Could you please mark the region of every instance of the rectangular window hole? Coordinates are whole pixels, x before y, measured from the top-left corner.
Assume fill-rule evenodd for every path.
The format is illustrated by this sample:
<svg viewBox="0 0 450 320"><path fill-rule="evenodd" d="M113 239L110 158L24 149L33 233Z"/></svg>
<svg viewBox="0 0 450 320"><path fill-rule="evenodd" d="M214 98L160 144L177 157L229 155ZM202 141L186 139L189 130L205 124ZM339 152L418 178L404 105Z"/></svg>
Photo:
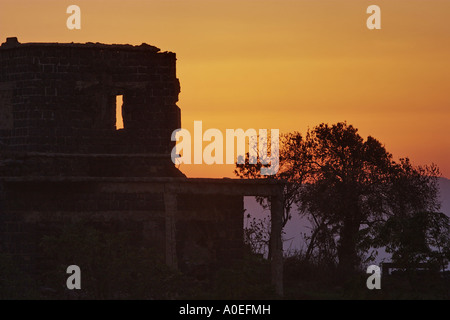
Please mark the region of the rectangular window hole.
<svg viewBox="0 0 450 320"><path fill-rule="evenodd" d="M123 95L116 95L116 130L124 129L123 117L122 113L123 105Z"/></svg>

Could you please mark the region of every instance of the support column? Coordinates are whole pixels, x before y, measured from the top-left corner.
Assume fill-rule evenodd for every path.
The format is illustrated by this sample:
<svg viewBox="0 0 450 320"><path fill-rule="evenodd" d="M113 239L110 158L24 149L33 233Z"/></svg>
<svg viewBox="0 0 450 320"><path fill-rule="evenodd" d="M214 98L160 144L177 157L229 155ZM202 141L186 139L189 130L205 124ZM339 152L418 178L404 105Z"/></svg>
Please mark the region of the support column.
<svg viewBox="0 0 450 320"><path fill-rule="evenodd" d="M165 192L164 194L165 212L165 247L166 263L170 268L174 269L178 269L177 257L176 246L176 226L177 200L177 194L173 193Z"/></svg>
<svg viewBox="0 0 450 320"><path fill-rule="evenodd" d="M279 188L276 194L271 197L271 251L272 255L271 260L271 275L272 285L274 285L277 294L283 297L283 258L282 235L282 219L284 211L283 199L284 197L282 188Z"/></svg>

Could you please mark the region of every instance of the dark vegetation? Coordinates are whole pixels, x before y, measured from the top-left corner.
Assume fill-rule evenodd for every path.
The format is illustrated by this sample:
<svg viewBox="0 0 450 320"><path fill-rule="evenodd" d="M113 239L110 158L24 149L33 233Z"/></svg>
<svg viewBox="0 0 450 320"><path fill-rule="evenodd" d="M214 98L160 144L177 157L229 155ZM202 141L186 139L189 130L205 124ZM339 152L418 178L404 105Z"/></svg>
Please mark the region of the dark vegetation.
<svg viewBox="0 0 450 320"><path fill-rule="evenodd" d="M260 176L261 163L256 166L247 163L236 166L235 175L247 179L278 179L287 182L283 192L285 196L283 226L287 223L293 214L300 214L311 221L312 231L304 237L307 245L305 251L286 259L286 280L289 285L297 282L302 289L309 283L314 287L327 282L323 287L326 293L343 297L363 289L361 297L367 296L364 269L374 261L378 249L383 248L392 255L392 262L399 266L404 277L389 277L393 286L398 285L399 294L386 295L389 290L381 290L377 297L382 298L411 297L448 296L448 279L444 280L450 257L450 226L448 217L440 211L438 184L439 170L435 165L423 166L414 166L408 158L401 158L397 162L379 141L370 136L366 139L360 136L357 129L346 123L338 123L333 125L321 124L308 131L304 137L299 131L283 135L280 142L280 169L275 176ZM269 222L254 220L245 234L250 236L246 240L257 254L262 252L261 245L267 244L270 238ZM261 196L258 201L264 208L269 208L271 202ZM422 272L418 267L424 264L436 272ZM272 253L265 246L269 259ZM304 271L295 273L295 266ZM298 212L293 212L293 208L298 208Z"/></svg>

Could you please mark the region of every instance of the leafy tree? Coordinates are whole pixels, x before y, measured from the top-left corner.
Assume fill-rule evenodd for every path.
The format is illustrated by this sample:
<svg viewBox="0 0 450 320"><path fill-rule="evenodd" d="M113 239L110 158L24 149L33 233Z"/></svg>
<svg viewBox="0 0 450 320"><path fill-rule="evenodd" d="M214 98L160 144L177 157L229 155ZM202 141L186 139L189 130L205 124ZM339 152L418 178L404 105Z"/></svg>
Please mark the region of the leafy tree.
<svg viewBox="0 0 450 320"><path fill-rule="evenodd" d="M405 268L414 268L420 263L428 262L444 269L450 256L449 248L450 240L449 218L445 214L436 212L415 212L408 216L393 216L388 218L384 224L380 224L378 244L386 247L386 252L391 253L393 262Z"/></svg>
<svg viewBox="0 0 450 320"><path fill-rule="evenodd" d="M387 252L392 253L392 260L396 263L402 265L406 268L413 267L419 263L428 262L444 267L449 258L450 250L450 230L449 219L445 214L438 212L440 207L438 199L438 181L439 171L436 166L414 167L408 159L400 159L399 163L393 163L389 191L386 195L386 215L384 220L375 222L372 231L375 236L372 242L372 246L385 246Z"/></svg>
<svg viewBox="0 0 450 320"><path fill-rule="evenodd" d="M346 273L354 270L359 265L358 246L361 226L366 222L380 217L383 212L382 208L379 204L383 202L381 190L388 180L390 167L392 160L392 155L388 153L380 142L370 136L365 140L359 135L356 128L345 123L340 123L333 125L322 124L308 132L306 138L307 178L298 198L297 202L302 212L311 214L317 217L333 231L329 236L337 239L337 255L340 269Z"/></svg>
<svg viewBox="0 0 450 320"><path fill-rule="evenodd" d="M392 156L379 141L370 136L366 139L362 138L355 127L346 123L338 123L333 125L321 124L308 131L305 138L297 132L282 135L280 154L280 171L276 174L265 179L281 179L287 181L284 191L285 201L285 215L283 221L283 227L290 218L292 206L296 204L301 214L306 215L312 223L313 228L306 254L307 259L316 251L328 261L337 261L340 269L346 275L355 270L361 261L361 255L370 248L382 244L391 244L394 251L400 250L399 242L390 241L381 230L395 219L421 212L436 212L438 207L436 179L439 173L436 167L414 167L407 158L395 163ZM255 166L247 164L237 165L235 173L242 178L264 178L259 175L261 164ZM441 236L443 230L435 230L435 241L446 242ZM269 203L263 198L259 198L260 203L267 207ZM429 224L430 228L425 231L431 233L433 224Z"/></svg>

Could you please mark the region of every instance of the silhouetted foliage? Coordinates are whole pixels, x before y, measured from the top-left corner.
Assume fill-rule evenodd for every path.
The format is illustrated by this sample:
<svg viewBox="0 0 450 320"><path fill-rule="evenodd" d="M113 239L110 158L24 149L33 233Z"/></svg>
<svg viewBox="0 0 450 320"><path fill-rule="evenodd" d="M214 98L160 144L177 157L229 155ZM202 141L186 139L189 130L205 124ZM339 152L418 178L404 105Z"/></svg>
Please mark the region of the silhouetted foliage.
<svg viewBox="0 0 450 320"><path fill-rule="evenodd" d="M244 227L244 242L249 248L251 252L258 255L265 256L268 252L269 245L270 239L270 216L260 219L253 217L249 214L246 218L246 223Z"/></svg>
<svg viewBox="0 0 450 320"><path fill-rule="evenodd" d="M284 227L291 217L291 211L302 183L305 172L298 164L303 160L295 157L295 154L302 155L301 151L304 146L301 134L297 133L291 134L282 134L280 137L280 168L277 174L264 176L260 173L263 166L259 160L259 158L255 165L250 163L249 159L250 159L249 153L246 154L245 163L243 164L236 164L236 168L234 172L237 176L243 179L275 179L290 182L284 186L284 215L282 221L282 226ZM270 201L265 197L258 196L256 199L264 209L270 209ZM267 148L270 153L271 149L270 144Z"/></svg>
<svg viewBox="0 0 450 320"><path fill-rule="evenodd" d="M307 164L307 178L298 198L298 204L302 213L310 213L328 227L330 237L337 240L336 251L340 268L344 272L351 272L357 267L360 261L358 254L358 242L361 235L360 230L364 222L379 218L382 213L377 204L383 201L380 188L388 182L389 170L392 157L376 139L369 137L365 140L359 135L356 128L345 123L339 123L331 126L322 124L308 132L305 140Z"/></svg>
<svg viewBox="0 0 450 320"><path fill-rule="evenodd" d="M385 246L388 253L392 253L392 261L398 265L408 268L414 268L420 263L428 262L435 265L440 268L445 268L450 258L450 236L449 219L445 214L434 212L417 212L407 216L393 216L387 219L385 223L379 225L377 236L374 243L379 246Z"/></svg>
<svg viewBox="0 0 450 320"><path fill-rule="evenodd" d="M392 164L392 173L386 198L385 215L383 220L374 222L371 230L374 236L370 245L380 247L385 245L387 253L392 253L392 261L407 268L411 268L420 263L427 262L436 264L442 268L449 259L450 237L450 228L449 219L445 214L437 212L440 208L438 200L438 184L437 179L439 172L435 166L419 167L413 166L408 159L400 159L401 162Z"/></svg>
<svg viewBox="0 0 450 320"><path fill-rule="evenodd" d="M291 218L291 212L294 205L303 181L303 176L305 172L298 164L303 160L295 158L295 154L302 155L303 153L298 151L304 147L302 135L296 132L292 134L284 134L280 136L280 168L277 174L273 175L262 176L260 173L262 165L258 158L256 165L250 163L250 157L248 152L244 164L236 164L235 174L242 179L273 179L282 180L288 182L284 187L284 213L282 219L282 227L284 228L286 224ZM257 196L255 200L265 209L270 209L270 200L266 197ZM268 244L270 241L270 216L267 222L267 233L269 236ZM271 258L270 246L268 246L268 258ZM267 148L270 153L271 151L270 144ZM288 162L287 159L294 159Z"/></svg>
<svg viewBox="0 0 450 320"><path fill-rule="evenodd" d="M363 258L371 259L370 248L381 246L388 246L395 258L404 254L405 248L409 248L408 239L403 237L396 237L386 230L396 221L405 221L422 211L435 222L430 222L422 233L415 233L419 239L433 234L433 240L428 243L439 243L441 248L445 248L446 239L444 235L449 222L444 219L437 220L435 213L439 209L437 179L439 172L436 166L414 167L407 158L394 161L392 156L379 141L370 136L364 140L359 134L357 129L346 123L338 123L333 125L321 124L306 133L305 139L297 132L282 135L280 143L280 170L275 176L263 177L258 174L261 165L255 166L248 163L236 166L235 174L242 178L282 179L288 182L284 190L285 202L285 210L284 225L289 220L293 204L297 205L301 214L307 216L313 227L311 235L305 235L309 245L304 255L307 261L315 254L325 263L338 264L339 270L346 274L356 270ZM261 204L268 206L264 198L258 198ZM428 251L429 258L436 255L436 251Z"/></svg>

